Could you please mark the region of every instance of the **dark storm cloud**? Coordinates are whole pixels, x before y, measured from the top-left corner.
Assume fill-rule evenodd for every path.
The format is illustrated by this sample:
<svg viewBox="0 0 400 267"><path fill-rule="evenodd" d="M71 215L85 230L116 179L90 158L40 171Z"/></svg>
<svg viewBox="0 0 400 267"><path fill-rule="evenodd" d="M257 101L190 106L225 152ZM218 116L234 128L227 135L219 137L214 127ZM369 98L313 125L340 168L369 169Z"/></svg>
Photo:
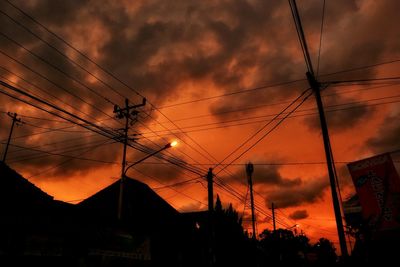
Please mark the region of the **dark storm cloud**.
<svg viewBox="0 0 400 267"><path fill-rule="evenodd" d="M299 178L289 179L282 177L278 171L278 167L276 166L257 166L256 170L254 172L253 177L254 183L263 184L268 184L281 186L290 187L296 186L301 184L301 179Z"/></svg>
<svg viewBox="0 0 400 267"><path fill-rule="evenodd" d="M282 81L304 78L305 64L298 58L301 54L289 7L286 1L189 1L185 0L169 1L97 1L91 0L49 1L19 1L12 1L89 56L158 105L171 96L185 95L182 87L186 82L209 81L223 93L227 93ZM362 11L360 2L343 0L327 4L323 47L321 57L321 74L377 62L381 56L397 51L400 43L397 26L392 20L400 8L398 1L387 1L371 2L372 8ZM112 104L31 56L0 36L1 48L66 89L58 88L19 65L0 55L4 65L61 99L64 103L47 96L59 105L71 104L77 109L73 112L92 120L106 117L98 109L112 116ZM115 103L122 104L123 98L112 92L97 81L88 81L89 75L76 68L55 52L5 17L0 15L2 30L22 44L97 92ZM290 87L283 87L244 95L229 101L222 99L209 107L213 114L251 105L258 105L294 96L306 88L304 83ZM62 52L72 56L83 66L93 70L94 66L33 23L3 1L0 8L51 43ZM298 3L307 37L317 34L319 30L321 9L321 1L314 0ZM349 129L363 119L371 110L363 105L358 109L328 113L329 125L338 129ZM281 177L275 168L266 168L255 178L258 183L290 186L301 185L300 179L289 180ZM122 94L134 98L132 92L100 72L101 78L108 82ZM323 79L344 78L364 78L375 74L371 71L352 73L352 75L323 76ZM171 179L179 174L162 167L151 168L152 173ZM89 155L99 156L113 160L118 156L118 149L103 150ZM83 171L99 166L88 162L79 163L72 161L70 167L79 168ZM33 168L43 168L59 161L59 159L31 162ZM1 94L0 99L9 112L17 104ZM314 63L318 50L315 44L311 42L310 47ZM70 93L81 97L91 105L83 103ZM1 136L7 136L7 129L3 127L0 131ZM19 80L18 85L33 89ZM42 123L43 127L55 127L49 123ZM25 127L24 132L28 134L34 131ZM61 168L62 172L67 173L66 168ZM227 114L216 116L222 118Z"/></svg>
<svg viewBox="0 0 400 267"><path fill-rule="evenodd" d="M400 113L389 117L384 120L376 135L373 137L367 140L367 146L371 149L376 153L381 153L393 151L400 149L400 122L399 124L400 118Z"/></svg>
<svg viewBox="0 0 400 267"><path fill-rule="evenodd" d="M265 35L271 36L271 40L279 39L280 28L286 28L285 23L277 23L272 27L264 27L281 5L278 1L268 5L262 2L250 4L246 1L237 1L229 3L197 3L193 5L188 1L174 3L174 7L182 12L172 19L164 14L174 14L177 10L171 10L171 4L157 2L157 6L149 4L153 8L152 21L147 21L141 16L135 16L135 21L131 20L131 24L135 23L136 31L129 36L123 35L123 27L115 31L110 31L113 36L103 49L104 55L112 55L112 57L105 57L104 64L131 79L133 84L149 93L158 92L157 97L161 97L160 92L170 92L178 85L188 79L210 79L222 90L236 90L244 86L243 81L247 76L249 70L257 69L254 80L266 81L269 76L276 76L283 73L287 78L289 68L283 71L268 67L285 57L271 55L266 59L262 59L261 48ZM217 48L209 50L201 49L201 42L213 41ZM153 66L149 65L156 54L168 54L168 58L164 58ZM150 8L146 5L141 7L140 14L146 14ZM132 65L127 69L119 58ZM180 45L185 47L178 52L174 52ZM265 71L274 73L266 75ZM270 46L275 45L272 40Z"/></svg>
<svg viewBox="0 0 400 267"><path fill-rule="evenodd" d="M321 70L326 73L348 68L373 64L382 60L378 59L384 54L390 55L398 50L399 44L398 31L393 20L397 17L397 11L400 7L399 1L386 1L367 1L363 2L355 1L340 1L339 5L329 4L334 8L343 11L342 7L348 2L356 3L352 11L344 16L332 16L325 21L331 29L325 36L327 43L324 50L326 54L322 56L325 67ZM361 78L370 77L371 72L359 73L351 73L353 78ZM360 7L364 4L363 9ZM349 78L346 74L344 77Z"/></svg>
<svg viewBox="0 0 400 267"><path fill-rule="evenodd" d="M271 165L269 166L255 166L254 171L252 177L254 185L273 185L285 187L292 187L296 186L301 185L302 182L300 178L289 179L281 176L278 166ZM243 171L239 171L231 177L243 177L244 180L247 174ZM232 179L234 178L229 178Z"/></svg>
<svg viewBox="0 0 400 267"><path fill-rule="evenodd" d="M285 45L299 48L288 4L281 1L242 1L226 2L152 1L136 4L121 2L105 1L39 1L30 4L22 1L16 2L50 27L71 38L82 33L72 31L74 25L90 24L93 20L99 21L107 40L99 49L102 56L101 63L128 81L137 88L161 100L164 94L168 94L187 79L200 79L211 78L221 90L230 91L264 84L268 81L283 81L292 79L305 74L304 64L294 60L293 51L285 49ZM359 44L341 46L334 50L327 46L321 60L330 66L336 62L346 67L355 60L348 55L354 55L354 51L358 52L360 60L374 60L373 52L379 53L387 47L375 47L378 39L366 34L366 29L362 28L368 17L364 16L357 1L342 1L327 4L325 36L328 42L334 36L336 43L349 39L348 34L355 34L351 30L343 31L334 24L346 25L350 23L346 18L352 15L361 22L355 25L359 38L350 38L359 40L361 46L366 39L368 44L360 50ZM311 35L319 30L320 21L321 5L320 0L298 3L306 31ZM210 35L214 37L216 44L221 47L215 53L209 54L199 48L200 43L209 39ZM245 97L238 104L261 102L275 98L269 94L265 96ZM253 82L244 84L244 80L249 74L249 69L254 73ZM297 90L282 90L281 94L293 95ZM373 14L373 20L380 21L382 12ZM152 66L152 60L160 53L163 57ZM129 11L130 5L135 5L134 11ZM378 4L378 9L384 9L385 5ZM341 49L346 49L343 53L336 54ZM389 21L383 20L386 27Z"/></svg>
<svg viewBox="0 0 400 267"><path fill-rule="evenodd" d="M136 167L139 171L151 177L154 177L161 182L171 182L171 181L179 179L179 178L181 174L181 170L180 168L170 164L162 164L162 161L161 164L141 164ZM133 171L132 170L132 173L132 178L133 176L138 174ZM155 161L154 159L153 162Z"/></svg>
<svg viewBox="0 0 400 267"><path fill-rule="evenodd" d="M323 191L327 188L329 183L327 178L321 178L321 180L314 181L308 182L303 182L302 185L294 187L280 187L279 190L269 191L265 193L267 194L266 201L266 206L270 207L272 202L279 208L295 207L304 204L314 203L315 202L323 197Z"/></svg>
<svg viewBox="0 0 400 267"><path fill-rule="evenodd" d="M324 32L321 55L321 67L318 73L326 73L373 64L379 61L383 54L396 52L399 38L383 38L387 35L397 35L397 30L393 28L393 10L397 10L398 3L384 1L385 3L374 3L376 9L375 13L369 9L363 10L360 3L356 1L335 1L335 3L327 3ZM249 49L250 53L245 53L246 55L254 53L251 58L263 59L253 65L259 72L256 76L264 79L255 78L256 82L249 87L265 84L265 81L286 81L302 77L306 70L304 64L294 63L295 59L289 50L281 49L276 53L263 53L256 49ZM311 57L314 63L314 69L317 69L318 45L318 39L314 37L319 35L321 17L317 15L322 13L322 1L307 1L298 4L307 40L309 44ZM283 43L297 46L300 52L300 47L297 41L291 16L289 12L286 17L280 17L281 21L286 23L286 28L280 27L276 22L276 17L265 17L258 22L261 27L260 32L267 28L269 35L264 34L265 38L262 43L274 47L282 47ZM227 102L221 101L211 106L211 111L221 117L225 117L232 114L219 114L223 111L242 106L265 102L273 102L276 98L276 94L267 90L264 94L241 95L239 99ZM328 115L333 126L341 128L350 128L372 110L358 103L358 108L345 111L339 111ZM365 69L361 71L346 73L334 76L323 76L320 80L328 80L372 77L376 74L370 69ZM301 88L283 90L277 95L295 96ZM350 119L346 124L342 123L343 118ZM280 6L279 11L285 10L286 6ZM353 17L358 23L347 19ZM383 17L388 11L391 16ZM377 35L368 33L378 31ZM241 57L239 52L235 57ZM266 36L273 36L272 40ZM264 29L261 25L267 25ZM287 30L288 26L293 30ZM237 82L238 87L242 85ZM246 88L243 84L241 88Z"/></svg>
<svg viewBox="0 0 400 267"><path fill-rule="evenodd" d="M34 17L39 18L45 24L50 24L53 26L63 27L75 19L79 19L80 10L86 7L90 1L86 0L78 0L62 1L43 0L39 1L9 1L15 3L16 6L24 6L29 9Z"/></svg>
<svg viewBox="0 0 400 267"><path fill-rule="evenodd" d="M348 98L338 95L329 95L329 97L324 98L324 102L325 112L328 127L334 131L338 131L354 129L357 124L362 122L365 119L369 117L373 113L375 109L370 107L366 104L358 103L356 99L352 99ZM320 129L320 123L319 118L316 114L312 116L307 116L305 119L306 124L312 129ZM354 103L347 105L341 105L344 103ZM313 112L317 112L316 110Z"/></svg>
<svg viewBox="0 0 400 267"><path fill-rule="evenodd" d="M105 162L114 162L119 158L121 149L119 145L104 145L106 142L110 144L110 141L99 136L93 137L93 134L79 132L78 128L74 128L77 133L72 132L68 133L46 134L46 141L41 141L39 146L34 140L25 140L23 146L37 150L38 151L26 150L14 152L20 148L14 148L11 152L8 158L9 163L19 167L24 168L33 174L41 174L40 179L46 179L46 177L54 177L67 178L75 174L84 174L91 170L104 167L104 163L90 161L94 159ZM85 158L90 160L74 159L73 157L81 158ZM65 157L60 155L68 155L72 157ZM47 151L51 153L40 152L39 151ZM22 142L13 141L17 144Z"/></svg>
<svg viewBox="0 0 400 267"><path fill-rule="evenodd" d="M81 62L79 57L73 56L69 53L71 49L55 38L7 4L3 3L4 11L18 22L14 22L3 15L1 19L5 20L4 29L2 32L12 38L16 43L6 40L10 44L6 52L33 70L40 73L44 78L39 75L35 74L27 68L16 62L8 60L13 63L12 70L43 89L51 91L52 94L62 98L66 96L72 98L79 103L81 101L76 96L98 107L105 107L108 103L104 103L104 98L100 95L105 94L109 98L115 98L115 95L109 96L109 90L105 93L103 84L101 87L99 82L90 84L84 79L91 75L81 69L77 64L84 68L88 67L88 62ZM24 7L24 3L19 3L19 5L30 12L33 16L52 30L57 27L60 22L64 27L55 31L62 36L68 31L69 27L79 25L79 23L88 23L89 21L81 21L78 19L91 19L87 17L79 16L81 9L85 10L84 2L80 1L72 1L67 3L60 1L40 1L30 5L28 2L28 8ZM58 50L56 51L33 35L35 34L39 36ZM78 63L74 64L61 54L66 55ZM4 36L2 41L7 39ZM77 36L81 33L76 32ZM31 51L26 51L25 48Z"/></svg>
<svg viewBox="0 0 400 267"><path fill-rule="evenodd" d="M309 215L307 211L308 210L297 210L293 212L294 213L289 214L289 217L294 220L299 220L304 219L308 217L309 217Z"/></svg>

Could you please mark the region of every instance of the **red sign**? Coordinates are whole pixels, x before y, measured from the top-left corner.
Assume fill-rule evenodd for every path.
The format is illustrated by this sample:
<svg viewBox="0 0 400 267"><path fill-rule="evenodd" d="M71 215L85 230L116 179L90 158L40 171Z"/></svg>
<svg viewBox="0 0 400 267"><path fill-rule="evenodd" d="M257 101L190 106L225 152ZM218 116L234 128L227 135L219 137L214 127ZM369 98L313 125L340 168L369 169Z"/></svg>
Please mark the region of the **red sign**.
<svg viewBox="0 0 400 267"><path fill-rule="evenodd" d="M363 218L367 221L370 227L375 230L379 230L400 229L400 179L397 173L389 153L376 156L348 164L348 168L352 177L361 205Z"/></svg>

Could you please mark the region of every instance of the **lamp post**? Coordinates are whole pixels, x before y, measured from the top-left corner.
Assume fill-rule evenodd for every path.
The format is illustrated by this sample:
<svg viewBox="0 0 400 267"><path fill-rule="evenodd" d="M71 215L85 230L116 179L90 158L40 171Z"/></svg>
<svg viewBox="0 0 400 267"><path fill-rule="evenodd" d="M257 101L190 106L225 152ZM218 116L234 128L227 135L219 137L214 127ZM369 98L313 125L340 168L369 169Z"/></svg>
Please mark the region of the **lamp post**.
<svg viewBox="0 0 400 267"><path fill-rule="evenodd" d="M120 181L120 189L119 193L118 218L121 219L122 219L123 194L124 188L124 183L126 178L126 174L129 169L134 166L153 156L158 153L164 150L177 145L177 142L175 141L172 142L167 144L163 147L158 150L157 150L141 159L133 163L126 168L125 169L123 172L123 174Z"/></svg>

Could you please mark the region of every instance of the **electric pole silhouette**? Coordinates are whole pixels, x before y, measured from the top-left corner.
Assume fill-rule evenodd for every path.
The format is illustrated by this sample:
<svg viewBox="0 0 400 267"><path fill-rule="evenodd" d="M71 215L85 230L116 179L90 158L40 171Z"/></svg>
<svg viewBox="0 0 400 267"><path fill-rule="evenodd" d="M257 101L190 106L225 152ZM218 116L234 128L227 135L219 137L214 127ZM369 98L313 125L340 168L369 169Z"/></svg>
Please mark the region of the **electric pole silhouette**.
<svg viewBox="0 0 400 267"><path fill-rule="evenodd" d="M120 186L118 204L118 219L121 220L123 211L123 203L124 185L126 177L125 173L126 161L126 153L128 140L128 136L129 126L133 124L137 120L137 116L139 112L136 109L145 105L146 103L146 98L144 98L141 104L129 106L129 100L125 98L125 106L126 107L122 108L117 105L114 106L114 113L116 113L117 119L121 119L125 118L125 126L123 130L123 150L122 165L120 182Z"/></svg>
<svg viewBox="0 0 400 267"><path fill-rule="evenodd" d="M253 239L256 239L256 231L254 205L253 189L252 176L254 169L254 167L252 163L250 161L246 166L246 172L248 177L248 181L250 194L251 207L252 223L253 235Z"/></svg>
<svg viewBox="0 0 400 267"><path fill-rule="evenodd" d="M12 118L12 124L8 139L2 161L5 163L8 151L8 149L11 139L15 123L18 127L18 125L22 124L22 122L20 118L17 118L17 113L12 113L8 112L7 115ZM18 124L19 123L21 124Z"/></svg>
<svg viewBox="0 0 400 267"><path fill-rule="evenodd" d="M344 231L341 210L337 192L336 184L335 167L333 161L328 129L325 116L323 104L321 98L321 84L317 80L315 76L304 33L297 7L295 0L289 0L298 36L308 70L306 76L310 86L314 93L318 109L323 140L328 172L330 184L335 217L341 252L344 257L348 256L347 246Z"/></svg>
<svg viewBox="0 0 400 267"><path fill-rule="evenodd" d="M213 169L211 168L210 167L207 175L208 189L208 207L209 235L209 256L209 266L211 267L215 266L215 257L214 244L215 240L214 223L214 213L213 182Z"/></svg>

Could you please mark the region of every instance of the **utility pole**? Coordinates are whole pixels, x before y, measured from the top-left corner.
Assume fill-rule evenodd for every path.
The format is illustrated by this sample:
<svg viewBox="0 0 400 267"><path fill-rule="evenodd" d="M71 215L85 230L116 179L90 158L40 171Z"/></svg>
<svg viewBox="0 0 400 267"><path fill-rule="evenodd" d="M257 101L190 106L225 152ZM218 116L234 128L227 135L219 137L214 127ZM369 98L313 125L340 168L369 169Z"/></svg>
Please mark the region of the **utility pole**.
<svg viewBox="0 0 400 267"><path fill-rule="evenodd" d="M116 113L117 118L120 119L125 118L125 126L123 130L123 152L122 163L120 183L119 195L118 204L118 219L121 220L122 218L123 203L124 185L126 177L125 173L126 161L126 152L127 148L128 138L129 125L133 124L138 114L137 108L146 105L146 98L143 98L142 104L135 105L129 106L129 100L125 98L125 107L121 108L117 105L114 106L114 113Z"/></svg>
<svg viewBox="0 0 400 267"><path fill-rule="evenodd" d="M209 266L212 267L215 265L214 242L214 234L215 236L214 229L214 217L213 215L214 211L213 190L213 171L210 167L207 175L208 189L208 204L209 234Z"/></svg>
<svg viewBox="0 0 400 267"><path fill-rule="evenodd" d="M276 227L275 212L275 207L273 201L271 204L272 215L273 223L273 227L274 231L276 231Z"/></svg>
<svg viewBox="0 0 400 267"><path fill-rule="evenodd" d="M210 215L213 214L214 209L213 196L213 171L210 167L207 175L208 189L208 211Z"/></svg>
<svg viewBox="0 0 400 267"><path fill-rule="evenodd" d="M320 120L322 134L329 177L333 204L340 246L342 254L346 258L348 254L341 213L340 205L337 193L336 184L336 178L334 170L334 164L332 158L332 154L327 125L320 93L321 85L315 77L311 60L300 17L298 12L297 5L295 0L289 0L299 39L301 45L308 70L306 73L307 80L314 93L317 104Z"/></svg>
<svg viewBox="0 0 400 267"><path fill-rule="evenodd" d="M346 257L348 256L348 254L345 236L342 219L341 210L336 187L336 179L334 169L333 161L331 155L331 149L329 135L323 106L320 93L320 84L316 80L313 74L307 71L306 75L311 87L314 92L318 108L323 139L326 159L329 177L333 204L334 208L334 212L336 221L338 234L342 255Z"/></svg>
<svg viewBox="0 0 400 267"><path fill-rule="evenodd" d="M21 119L19 118L17 118L17 113L12 113L8 112L7 115L12 118L12 124L8 139L5 150L3 157L3 162L5 163L8 150L8 149L11 139L14 127L15 124L20 125L17 123L22 123Z"/></svg>
<svg viewBox="0 0 400 267"><path fill-rule="evenodd" d="M254 167L252 163L250 161L247 165L246 163L246 171L248 178L249 189L250 193L251 209L252 221L253 235L253 239L256 239L256 230L255 219L254 204L253 189L252 176L254 169Z"/></svg>

